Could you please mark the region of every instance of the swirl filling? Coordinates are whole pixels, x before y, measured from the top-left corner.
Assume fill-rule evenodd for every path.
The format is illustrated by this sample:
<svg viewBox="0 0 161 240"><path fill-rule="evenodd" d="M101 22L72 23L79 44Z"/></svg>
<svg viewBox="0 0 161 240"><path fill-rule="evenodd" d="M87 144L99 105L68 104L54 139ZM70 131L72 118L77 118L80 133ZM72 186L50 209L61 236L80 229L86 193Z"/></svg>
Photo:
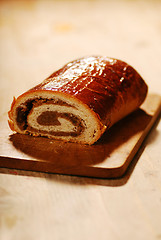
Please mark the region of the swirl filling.
<svg viewBox="0 0 161 240"><path fill-rule="evenodd" d="M24 130L30 133L34 133L34 134L38 135L42 133L44 134L48 134L56 136L69 136L76 137L80 135L84 130L85 126L84 125L84 121L76 114L77 110L75 107L60 100L48 99L34 99L28 100L22 105L17 108L17 124L21 130Z"/></svg>

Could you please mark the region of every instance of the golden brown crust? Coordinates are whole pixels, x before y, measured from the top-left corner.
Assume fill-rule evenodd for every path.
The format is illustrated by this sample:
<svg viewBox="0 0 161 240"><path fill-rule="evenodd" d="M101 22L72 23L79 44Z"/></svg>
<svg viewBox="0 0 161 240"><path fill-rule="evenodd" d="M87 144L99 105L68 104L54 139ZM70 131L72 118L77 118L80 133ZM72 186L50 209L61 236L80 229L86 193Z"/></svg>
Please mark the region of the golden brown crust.
<svg viewBox="0 0 161 240"><path fill-rule="evenodd" d="M9 126L12 131L15 131L14 125L13 121L9 119L8 122Z"/></svg>
<svg viewBox="0 0 161 240"><path fill-rule="evenodd" d="M17 98L13 97L13 101L12 102L10 111L8 113L9 118L12 119L12 111L16 101L16 99Z"/></svg>
<svg viewBox="0 0 161 240"><path fill-rule="evenodd" d="M136 70L126 63L120 60L110 58L106 57L90 57L86 58L79 59L67 64L59 70L51 75L44 81L40 84L36 86L29 91L38 90L53 91L57 91L68 94L78 99L85 104L97 114L101 121L105 126L109 125L109 114L113 114L114 108L117 112L121 105L127 105L134 100L137 107L143 102L147 93L147 86L144 81L141 77L136 71Z"/></svg>

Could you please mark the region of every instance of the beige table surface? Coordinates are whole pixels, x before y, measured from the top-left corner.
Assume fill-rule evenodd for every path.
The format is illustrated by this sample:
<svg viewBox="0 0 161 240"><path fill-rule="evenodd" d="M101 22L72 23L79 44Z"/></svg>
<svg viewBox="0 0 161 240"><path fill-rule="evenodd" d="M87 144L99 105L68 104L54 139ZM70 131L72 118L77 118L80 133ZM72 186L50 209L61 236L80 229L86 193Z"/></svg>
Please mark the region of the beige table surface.
<svg viewBox="0 0 161 240"><path fill-rule="evenodd" d="M161 94L161 1L90 1L0 1L0 108L1 116L5 115L10 106L13 96L17 96L24 91L40 82L55 70L67 62L76 58L88 55L105 55L122 59L134 66L148 83L150 92ZM161 239L161 123L158 123L146 139L141 149L135 158L125 176L119 179L99 179L24 171L0 168L0 239L7 240L51 240L75 240L79 239L120 240L157 240Z"/></svg>

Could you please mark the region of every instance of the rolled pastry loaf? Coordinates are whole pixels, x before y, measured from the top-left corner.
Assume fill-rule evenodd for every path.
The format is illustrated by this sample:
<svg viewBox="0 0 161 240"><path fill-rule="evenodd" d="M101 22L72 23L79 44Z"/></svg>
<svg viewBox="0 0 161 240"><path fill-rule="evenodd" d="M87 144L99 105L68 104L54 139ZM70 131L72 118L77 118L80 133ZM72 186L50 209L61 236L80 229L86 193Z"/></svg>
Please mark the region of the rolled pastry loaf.
<svg viewBox="0 0 161 240"><path fill-rule="evenodd" d="M59 70L55 72L46 79L40 84L19 96L17 99L14 98L9 115L9 125L12 130L24 134L30 134L34 136L43 136L56 139L87 144L92 144L98 140L105 131L118 121L135 110L141 105L145 98L147 93L147 85L141 77L133 68L123 61L107 57L95 56L91 56L73 61L67 64Z"/></svg>

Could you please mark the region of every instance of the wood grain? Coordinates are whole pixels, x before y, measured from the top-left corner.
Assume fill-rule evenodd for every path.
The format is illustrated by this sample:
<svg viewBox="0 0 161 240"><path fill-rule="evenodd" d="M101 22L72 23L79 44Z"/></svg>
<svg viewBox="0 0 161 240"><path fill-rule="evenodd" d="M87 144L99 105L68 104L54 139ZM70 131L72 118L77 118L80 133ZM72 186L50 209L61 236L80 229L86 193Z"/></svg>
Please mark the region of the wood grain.
<svg viewBox="0 0 161 240"><path fill-rule="evenodd" d="M0 134L3 139L3 145L1 145L0 155L11 153L16 159L20 154L23 159L41 157L36 154L28 155L31 151L22 142L20 136L13 136L7 125L7 112L10 108L13 96L17 96L39 83L53 72L67 62L80 57L91 55L105 55L124 60L133 66L142 76L149 86L149 93L161 94L161 70L160 65L161 53L160 49L161 19L161 2L152 0L146 1L129 1L125 0L115 1L70 1L66 0L62 1L39 0L35 1L6 1L0 1L0 124ZM129 240L161 240L161 124L159 117L123 176L119 178L111 178L105 179L74 176L5 168L0 168L0 239L5 240L45 240L89 240ZM104 162L95 158L93 153L93 165L87 161L88 166L97 166L101 168ZM108 150L101 147L101 156L107 156ZM118 149L122 146L113 144L112 149ZM112 142L117 135L109 135ZM153 116L155 111L147 114ZM1 146L9 146L7 150ZM122 147L127 145L125 141ZM32 150L37 147L33 145ZM99 144L96 149L99 151ZM48 147L49 152L53 151Z"/></svg>
<svg viewBox="0 0 161 240"><path fill-rule="evenodd" d="M6 167L10 168L55 173L85 176L103 178L112 178L121 177L125 172L144 139L152 127L160 113L161 109L161 97L158 95L149 95L141 109L139 109L121 121L116 124L108 131L102 137L97 143L91 146L72 143L66 143L41 137L35 137L19 134L12 134L8 129L6 117L1 120L1 126L3 129L3 135L0 136L0 147L1 151L0 162L0 167Z"/></svg>

